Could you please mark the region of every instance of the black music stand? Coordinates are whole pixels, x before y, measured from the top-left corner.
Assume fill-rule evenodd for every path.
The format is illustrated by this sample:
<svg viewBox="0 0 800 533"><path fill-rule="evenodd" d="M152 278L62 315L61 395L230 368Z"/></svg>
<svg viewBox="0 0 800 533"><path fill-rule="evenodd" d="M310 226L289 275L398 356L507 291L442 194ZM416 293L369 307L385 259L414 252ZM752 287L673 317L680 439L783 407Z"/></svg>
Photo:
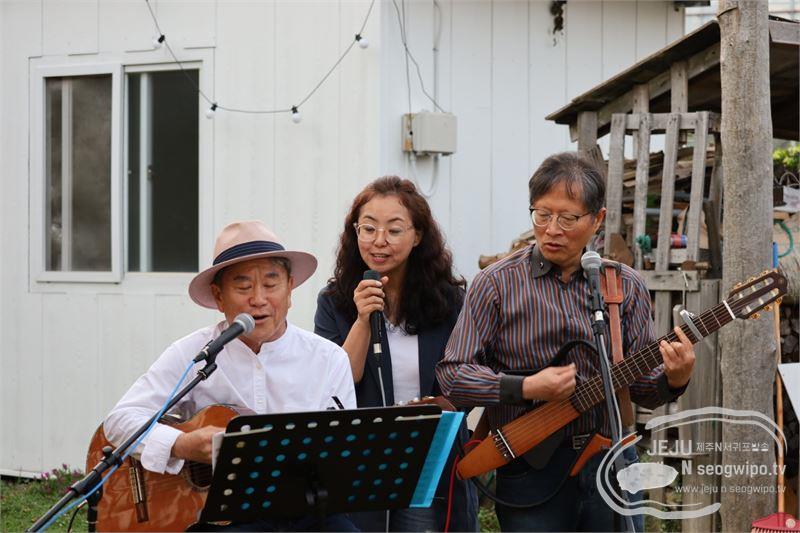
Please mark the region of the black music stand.
<svg viewBox="0 0 800 533"><path fill-rule="evenodd" d="M211 486L200 520L204 523L226 521L247 523L266 518L289 519L315 515L320 521L327 515L338 513L429 506L463 413L444 413L435 404L408 407L370 408L235 417L228 425L218 454Z"/></svg>

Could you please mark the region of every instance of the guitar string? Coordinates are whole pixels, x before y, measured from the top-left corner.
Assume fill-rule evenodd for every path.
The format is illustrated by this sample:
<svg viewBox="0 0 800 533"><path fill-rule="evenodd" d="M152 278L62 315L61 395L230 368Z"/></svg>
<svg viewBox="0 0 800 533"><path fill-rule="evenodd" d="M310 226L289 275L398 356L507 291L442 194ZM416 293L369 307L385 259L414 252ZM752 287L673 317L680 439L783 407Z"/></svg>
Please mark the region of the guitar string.
<svg viewBox="0 0 800 533"><path fill-rule="evenodd" d="M532 429L529 423L519 420L525 416L510 422L501 428L510 446L514 447L513 441L520 439L528 440L544 433L544 439L582 414L575 408L570 401L573 396L552 405L552 416L567 418L566 422L555 418L551 418L552 422L547 422ZM658 344L663 340L670 342L677 339L677 335L671 331L635 354L627 362L639 358L646 360L654 358L659 355ZM720 317L725 321L720 327L732 321L722 302L701 314L698 318L703 324L704 329L709 332L706 320L712 318L720 325ZM602 387L602 381L595 376L589 386L581 390L580 397L581 401L592 401L587 396L600 393L599 399L588 405L587 410L604 398L604 393L601 393ZM734 302L731 307L737 312L747 306L752 297ZM692 338L691 332L687 332L684 328L688 329L685 324L680 328ZM653 367L658 366L658 359L655 358Z"/></svg>

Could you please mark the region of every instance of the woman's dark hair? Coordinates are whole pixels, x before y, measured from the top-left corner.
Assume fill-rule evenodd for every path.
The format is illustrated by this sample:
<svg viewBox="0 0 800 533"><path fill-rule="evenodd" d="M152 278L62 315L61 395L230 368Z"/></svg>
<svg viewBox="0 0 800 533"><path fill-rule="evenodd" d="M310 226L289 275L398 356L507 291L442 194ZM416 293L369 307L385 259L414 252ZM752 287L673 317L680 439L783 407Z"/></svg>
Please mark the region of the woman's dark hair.
<svg viewBox="0 0 800 533"><path fill-rule="evenodd" d="M545 159L529 180L529 195L530 205L534 206L534 201L548 193L552 188L559 184L563 184L568 195L572 199L580 199L588 211L595 214L600 211L605 201L605 181L601 172L594 163L575 152L563 152L552 155Z"/></svg>
<svg viewBox="0 0 800 533"><path fill-rule="evenodd" d="M396 316L398 323L404 323L407 333L416 334L421 328L439 324L449 316L455 303L453 296L455 287L466 287L465 279L454 277L452 270L452 254L445 245L444 238L427 202L411 181L394 176L385 176L372 182L356 196L346 217L338 248L334 275L329 281L331 285L330 292L337 308L353 321L358 314L352 296L367 267L360 254L354 225L358 220L361 208L375 197L396 196L400 202L409 212L414 228L422 235L419 244L413 248L408 258L400 305Z"/></svg>

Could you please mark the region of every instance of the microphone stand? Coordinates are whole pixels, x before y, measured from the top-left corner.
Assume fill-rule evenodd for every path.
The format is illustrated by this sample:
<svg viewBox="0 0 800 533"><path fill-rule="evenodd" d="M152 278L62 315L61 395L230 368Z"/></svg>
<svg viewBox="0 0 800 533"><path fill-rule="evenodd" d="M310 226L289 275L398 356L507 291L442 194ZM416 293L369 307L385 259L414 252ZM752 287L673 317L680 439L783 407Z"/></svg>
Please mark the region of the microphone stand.
<svg viewBox="0 0 800 533"><path fill-rule="evenodd" d="M606 324L603 312L604 307L601 295L598 290L592 290L592 326L596 348L600 362L600 368L604 389L607 415L611 430L611 450L620 442L622 437L620 432L621 420L617 415L615 392L612 380L611 368L609 362L605 333L606 329ZM623 456L619 454L613 462L615 472L621 471L625 466ZM635 533L632 517L625 514L626 531ZM622 498L626 504L630 504L627 493L623 490L621 492Z"/></svg>
<svg viewBox="0 0 800 533"><path fill-rule="evenodd" d="M130 446L139 438L156 419L159 413L155 414L131 436L114 450L110 445L103 448L104 458L83 478L70 486L67 493L27 530L33 532L39 531L47 522L73 500L90 492L102 481L102 475L113 466L122 464L122 457ZM215 361L217 355L207 353L208 344L204 350L207 355L206 365L198 371L196 377L175 395L163 410L165 414L198 384L208 378L217 368ZM102 488L92 495L93 500L100 500ZM96 506L96 501L94 501L89 505ZM91 523L89 531L94 531Z"/></svg>

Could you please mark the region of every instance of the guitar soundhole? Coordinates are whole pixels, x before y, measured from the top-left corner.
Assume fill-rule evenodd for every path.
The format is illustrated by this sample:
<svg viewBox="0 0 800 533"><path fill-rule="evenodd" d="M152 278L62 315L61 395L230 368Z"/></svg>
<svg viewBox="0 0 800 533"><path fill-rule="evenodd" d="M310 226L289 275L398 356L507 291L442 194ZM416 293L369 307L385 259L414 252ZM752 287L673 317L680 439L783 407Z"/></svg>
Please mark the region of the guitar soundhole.
<svg viewBox="0 0 800 533"><path fill-rule="evenodd" d="M188 482L192 488L199 490L205 490L210 486L212 479L212 470L210 465L199 463L190 462L183 468Z"/></svg>

